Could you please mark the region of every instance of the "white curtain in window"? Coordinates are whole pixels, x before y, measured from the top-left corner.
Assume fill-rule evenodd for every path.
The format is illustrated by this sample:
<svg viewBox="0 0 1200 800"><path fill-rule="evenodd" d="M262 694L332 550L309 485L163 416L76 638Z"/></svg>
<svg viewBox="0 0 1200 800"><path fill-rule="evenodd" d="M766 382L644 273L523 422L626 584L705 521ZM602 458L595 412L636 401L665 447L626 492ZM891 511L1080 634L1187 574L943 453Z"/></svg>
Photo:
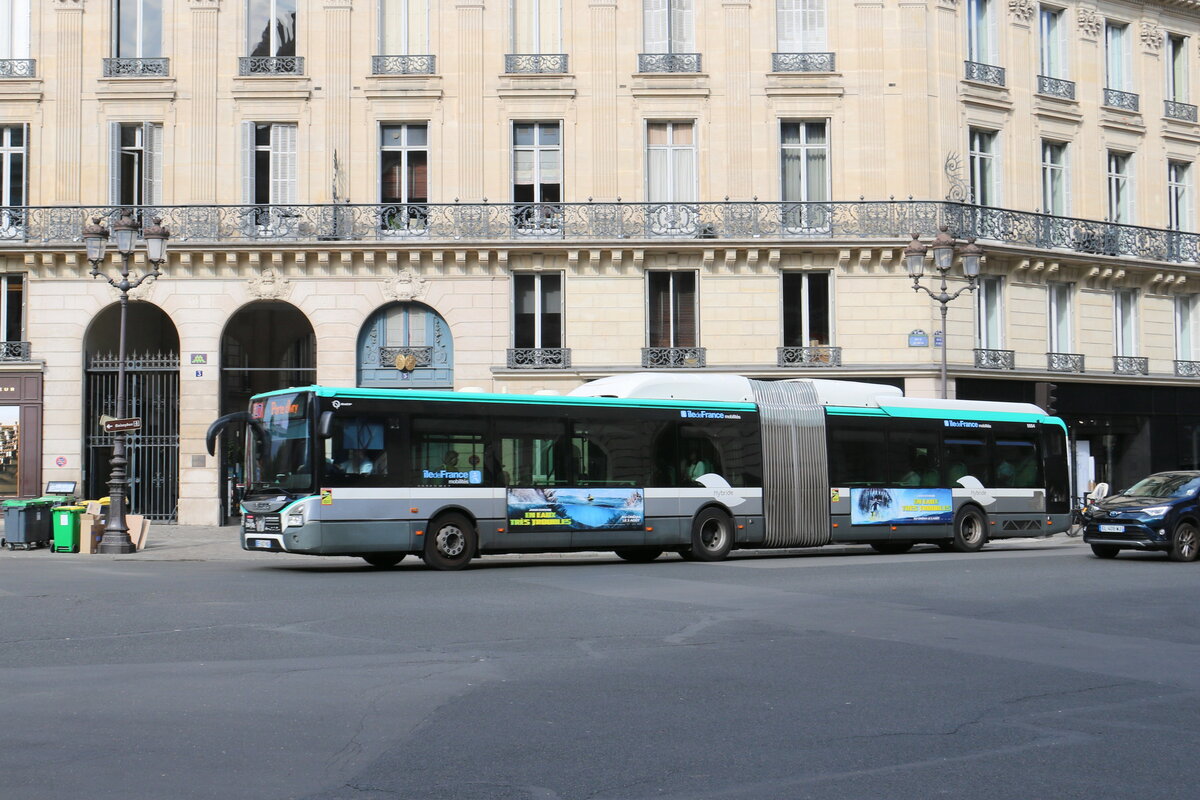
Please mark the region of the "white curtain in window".
<svg viewBox="0 0 1200 800"><path fill-rule="evenodd" d="M1180 36L1168 36L1169 59L1168 68L1168 84L1167 99L1176 102L1186 102L1189 96L1187 74L1188 70L1187 47L1188 38Z"/></svg>
<svg viewBox="0 0 1200 800"><path fill-rule="evenodd" d="M679 202L695 202L696 195L695 151L690 147L678 147L673 149L673 175L672 200Z"/></svg>
<svg viewBox="0 0 1200 800"><path fill-rule="evenodd" d="M30 55L30 0L0 0L0 59L28 59Z"/></svg>
<svg viewBox="0 0 1200 800"><path fill-rule="evenodd" d="M980 281L977 297L977 318L979 347L985 349L998 349L1002 347L1002 323L1001 278L997 276L983 276Z"/></svg>
<svg viewBox="0 0 1200 800"><path fill-rule="evenodd" d="M664 53L669 52L669 21L668 0L644 0L644 47L646 53Z"/></svg>
<svg viewBox="0 0 1200 800"><path fill-rule="evenodd" d="M1176 345L1177 359L1187 361L1196 360L1197 352L1196 342L1197 328L1196 323L1197 295L1185 295L1176 298Z"/></svg>
<svg viewBox="0 0 1200 800"><path fill-rule="evenodd" d="M994 64L994 56L992 42L991 0L968 0L967 9L968 39L968 60L978 63L989 64Z"/></svg>
<svg viewBox="0 0 1200 800"><path fill-rule="evenodd" d="M297 126L293 124L273 124L271 128L270 203L277 205L290 205L298 202L297 181Z"/></svg>
<svg viewBox="0 0 1200 800"><path fill-rule="evenodd" d="M1116 356L1136 356L1135 341L1135 317L1136 297L1133 290L1117 290L1114 296L1115 322L1114 329Z"/></svg>
<svg viewBox="0 0 1200 800"><path fill-rule="evenodd" d="M561 51L560 35L561 27L561 0L511 0L512 14L512 54L553 54Z"/></svg>
<svg viewBox="0 0 1200 800"><path fill-rule="evenodd" d="M1041 74L1048 77L1059 78L1064 78L1063 70L1061 28L1062 12L1056 9L1047 9L1043 8L1040 13L1041 63Z"/></svg>
<svg viewBox="0 0 1200 800"><path fill-rule="evenodd" d="M539 184L558 184L562 181L560 151L552 149L544 149L539 151Z"/></svg>
<svg viewBox="0 0 1200 800"><path fill-rule="evenodd" d="M1128 26L1108 24L1106 28L1106 88L1123 91L1127 89L1128 76L1127 67Z"/></svg>
<svg viewBox="0 0 1200 800"><path fill-rule="evenodd" d="M1056 353L1066 353L1071 352L1072 345L1071 328L1071 299L1070 288L1069 284L1051 283L1048 288L1050 318L1049 335L1049 351Z"/></svg>
<svg viewBox="0 0 1200 800"><path fill-rule="evenodd" d="M652 148L648 151L647 166L648 171L647 192L647 200L652 203L666 202L672 199L670 189L670 170L668 165L669 151L665 148Z"/></svg>

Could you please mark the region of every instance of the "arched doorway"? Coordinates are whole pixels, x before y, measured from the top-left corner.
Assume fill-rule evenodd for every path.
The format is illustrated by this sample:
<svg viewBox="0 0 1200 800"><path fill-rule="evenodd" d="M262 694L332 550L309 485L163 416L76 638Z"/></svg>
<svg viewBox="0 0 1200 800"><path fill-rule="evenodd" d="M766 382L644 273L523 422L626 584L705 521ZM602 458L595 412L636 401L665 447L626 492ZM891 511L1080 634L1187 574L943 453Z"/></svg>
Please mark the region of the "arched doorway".
<svg viewBox="0 0 1200 800"><path fill-rule="evenodd" d="M366 322L360 332L358 342L358 385L362 387L385 388L453 388L453 340L448 323L432 308L416 302L396 302L378 309Z"/></svg>
<svg viewBox="0 0 1200 800"><path fill-rule="evenodd" d="M130 301L127 314L126 395L125 416L141 418L141 428L126 433L128 496L130 511L160 522L175 521L178 496L179 407L179 338L175 325L161 309L150 303ZM107 496L114 434L103 431L101 417L116 417L120 304L111 304L94 318L85 337L85 380L84 453L81 490L88 499Z"/></svg>
<svg viewBox="0 0 1200 800"><path fill-rule="evenodd" d="M280 301L255 301L241 308L228 321L221 340L221 398L219 415L247 410L249 398L255 394L291 386L311 385L316 379L316 347L314 330L307 317L296 306ZM238 491L242 478L244 444L238 437L222 436L220 452L222 523L238 516Z"/></svg>

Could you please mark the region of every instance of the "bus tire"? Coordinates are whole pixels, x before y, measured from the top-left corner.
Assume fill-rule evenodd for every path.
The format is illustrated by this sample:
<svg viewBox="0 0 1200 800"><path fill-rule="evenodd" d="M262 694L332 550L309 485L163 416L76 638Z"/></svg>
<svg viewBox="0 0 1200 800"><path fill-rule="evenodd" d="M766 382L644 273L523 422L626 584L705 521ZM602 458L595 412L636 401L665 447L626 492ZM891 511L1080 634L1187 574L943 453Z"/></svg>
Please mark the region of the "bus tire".
<svg viewBox="0 0 1200 800"><path fill-rule="evenodd" d="M383 569L394 567L404 559L405 553L374 553L372 554L365 554L361 556L366 563L373 567Z"/></svg>
<svg viewBox="0 0 1200 800"><path fill-rule="evenodd" d="M881 541L870 543L870 547L877 552L883 554L901 554L906 553L911 550L914 545L913 541Z"/></svg>
<svg viewBox="0 0 1200 800"><path fill-rule="evenodd" d="M618 548L614 551L617 556L623 560L633 563L648 563L655 560L662 554L662 550L656 549L633 547L627 548Z"/></svg>
<svg viewBox="0 0 1200 800"><path fill-rule="evenodd" d="M987 541L986 528L986 520L983 513L977 507L968 505L961 508L955 518L953 529L953 536L950 545L953 550L964 553L979 551Z"/></svg>
<svg viewBox="0 0 1200 800"><path fill-rule="evenodd" d="M729 553L733 546L734 534L732 521L728 515L719 509L709 507L703 510L694 518L691 539L691 546L680 553L688 560L710 562L723 560Z"/></svg>
<svg viewBox="0 0 1200 800"><path fill-rule="evenodd" d="M1200 533L1195 524L1188 521L1181 521L1176 526L1172 534L1169 556L1170 560L1178 562L1188 562L1196 560L1200 547Z"/></svg>
<svg viewBox="0 0 1200 800"><path fill-rule="evenodd" d="M450 513L438 517L429 525L425 535L422 557L427 566L443 571L458 570L464 568L474 556L477 545L477 534L473 525L466 517L458 513Z"/></svg>

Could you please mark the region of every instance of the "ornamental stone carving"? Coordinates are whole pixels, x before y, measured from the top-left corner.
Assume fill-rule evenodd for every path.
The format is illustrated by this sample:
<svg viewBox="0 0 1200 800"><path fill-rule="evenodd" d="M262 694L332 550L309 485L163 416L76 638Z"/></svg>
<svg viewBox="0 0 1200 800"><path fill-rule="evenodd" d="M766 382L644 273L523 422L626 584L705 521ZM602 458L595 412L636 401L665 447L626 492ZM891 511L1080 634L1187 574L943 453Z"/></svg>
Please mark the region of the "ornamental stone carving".
<svg viewBox="0 0 1200 800"><path fill-rule="evenodd" d="M288 295L291 289L290 281L278 275L272 267L264 267L261 271L260 276L248 283L249 294L264 300L281 299Z"/></svg>
<svg viewBox="0 0 1200 800"><path fill-rule="evenodd" d="M1009 0L1008 7L1013 18L1023 23L1029 23L1034 16L1036 11L1036 6L1033 0Z"/></svg>
<svg viewBox="0 0 1200 800"><path fill-rule="evenodd" d="M220 11L221 0L188 0L189 7L199 10L211 9Z"/></svg>
<svg viewBox="0 0 1200 800"><path fill-rule="evenodd" d="M1141 26L1140 38L1145 49L1152 52L1157 52L1163 47L1165 36L1163 29L1152 22L1143 22Z"/></svg>
<svg viewBox="0 0 1200 800"><path fill-rule="evenodd" d="M428 282L409 267L398 273L397 277L389 281L384 289L384 295L397 301L405 302L422 299L428 288Z"/></svg>
<svg viewBox="0 0 1200 800"><path fill-rule="evenodd" d="M1081 8L1076 11L1077 24L1080 32L1085 38L1096 39L1102 30L1104 21L1102 16L1092 9Z"/></svg>
<svg viewBox="0 0 1200 800"><path fill-rule="evenodd" d="M53 0L53 7L60 10L82 10L86 0Z"/></svg>

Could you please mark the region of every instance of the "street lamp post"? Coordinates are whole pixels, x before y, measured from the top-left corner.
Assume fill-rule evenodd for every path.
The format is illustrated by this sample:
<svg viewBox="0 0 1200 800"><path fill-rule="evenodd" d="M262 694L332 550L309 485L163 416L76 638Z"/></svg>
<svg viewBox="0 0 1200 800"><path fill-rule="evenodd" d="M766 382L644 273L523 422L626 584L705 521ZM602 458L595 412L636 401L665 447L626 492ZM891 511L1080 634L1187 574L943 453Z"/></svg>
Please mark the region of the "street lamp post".
<svg viewBox="0 0 1200 800"><path fill-rule="evenodd" d="M917 233L913 233L911 242L904 252L906 270L913 281L914 291L923 291L940 304L942 340L940 374L942 399L948 398L947 355L948 336L947 327L947 305L966 291L974 291L978 284L979 268L982 248L975 244L975 237L970 237L965 245L957 246L953 237L948 234L947 226L942 225L930 248L933 252L933 264L940 278L940 288L936 292L920 283L924 273L926 246L920 243ZM961 256L963 273L968 283L952 294L948 292L947 273L951 270L956 252Z"/></svg>
<svg viewBox="0 0 1200 800"><path fill-rule="evenodd" d="M161 226L161 219L157 218L141 232L146 243L147 259L154 268L134 280L130 280L130 264L138 231L138 224L126 212L113 227L117 250L121 257L120 278L114 278L101 271L109 232L98 217L93 217L91 223L84 226L82 235L93 278L101 277L120 292L120 308L118 342L118 371L115 415L118 420L124 419L126 414L125 380L126 366L126 338L128 293L149 279L161 276L160 266L165 260L169 232ZM114 431L109 483L110 505L104 534L98 548L99 552L121 554L134 552L136 548L129 535L126 517L127 478L126 431L119 428Z"/></svg>

